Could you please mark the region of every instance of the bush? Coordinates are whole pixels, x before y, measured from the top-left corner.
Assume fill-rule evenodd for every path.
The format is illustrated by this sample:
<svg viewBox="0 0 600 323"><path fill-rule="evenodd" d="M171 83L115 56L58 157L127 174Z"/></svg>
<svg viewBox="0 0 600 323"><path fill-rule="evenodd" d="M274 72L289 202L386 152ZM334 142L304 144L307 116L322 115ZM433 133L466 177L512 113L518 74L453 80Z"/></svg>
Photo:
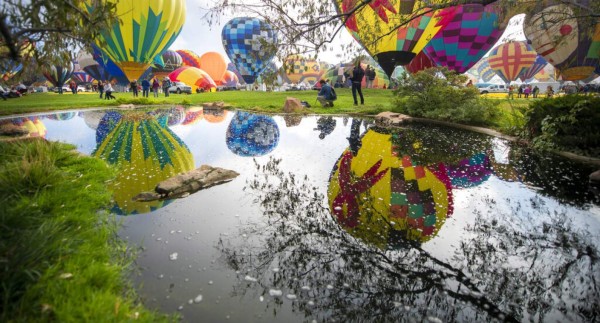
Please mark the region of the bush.
<svg viewBox="0 0 600 323"><path fill-rule="evenodd" d="M534 147L541 149L557 149L571 151L592 156L600 156L600 107L600 98L578 95L568 95L563 97L545 99L533 102L529 106L524 112L525 126L520 137L531 141Z"/></svg>
<svg viewBox="0 0 600 323"><path fill-rule="evenodd" d="M395 111L413 116L476 125L491 125L500 112L493 102L481 98L477 88L463 86L467 78L443 67L425 69L410 76L405 74L399 81L399 85L395 93L397 97L395 102L398 107Z"/></svg>

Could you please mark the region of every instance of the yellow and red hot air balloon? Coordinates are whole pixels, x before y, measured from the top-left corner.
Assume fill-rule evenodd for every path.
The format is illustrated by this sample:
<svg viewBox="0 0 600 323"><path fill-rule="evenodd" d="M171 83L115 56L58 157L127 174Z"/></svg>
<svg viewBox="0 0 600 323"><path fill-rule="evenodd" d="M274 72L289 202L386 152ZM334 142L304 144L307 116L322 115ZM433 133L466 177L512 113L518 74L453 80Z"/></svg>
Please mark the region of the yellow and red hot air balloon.
<svg viewBox="0 0 600 323"><path fill-rule="evenodd" d="M189 66L182 66L169 74L169 78L173 81L179 81L184 83L192 87L192 92L195 92L197 88L201 88L205 91L211 91L217 87L215 82L206 72L201 69Z"/></svg>
<svg viewBox="0 0 600 323"><path fill-rule="evenodd" d="M426 7L441 2L437 0L428 1L418 0L389 0L371 1L366 6L362 1L352 0L336 0L336 8L340 14L350 14L345 25L348 30L352 35L380 65L387 75L391 75L396 65L406 65L426 46L429 40L448 22L436 15L436 11ZM356 9L357 5L364 5L363 7Z"/></svg>
<svg viewBox="0 0 600 323"><path fill-rule="evenodd" d="M530 45L523 41L514 41L502 44L492 50L488 57L488 62L491 69L495 71L498 76L503 79L506 84L516 80L521 73L532 66L535 62L538 55L537 54Z"/></svg>
<svg viewBox="0 0 600 323"><path fill-rule="evenodd" d="M203 70L216 82L221 80L227 70L227 63L222 55L216 52L205 52L200 58L200 64L199 68Z"/></svg>
<svg viewBox="0 0 600 323"><path fill-rule="evenodd" d="M97 42L103 53L120 67L129 80L138 79L150 66L156 56L161 54L170 47L180 33L185 21L186 0L147 0L143 1L131 0L105 0L115 4L117 15L122 23L116 23L109 29L100 31L100 39L104 42ZM93 13L95 0L85 0L85 6L88 12Z"/></svg>

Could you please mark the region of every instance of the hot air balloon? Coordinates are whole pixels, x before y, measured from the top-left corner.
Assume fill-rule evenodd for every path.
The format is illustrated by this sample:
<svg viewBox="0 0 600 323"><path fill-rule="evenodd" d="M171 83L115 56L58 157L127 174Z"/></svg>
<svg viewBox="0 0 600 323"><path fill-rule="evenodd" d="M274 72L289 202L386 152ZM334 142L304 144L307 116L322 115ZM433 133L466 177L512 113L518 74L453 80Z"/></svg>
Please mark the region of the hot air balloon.
<svg viewBox="0 0 600 323"><path fill-rule="evenodd" d="M479 61L494 45L504 32L505 25L500 25L499 8L496 3L486 5L478 4L465 4L451 7L440 10L437 15L448 22L432 39L427 45L424 50L428 57L439 66L444 66L459 73L464 73Z"/></svg>
<svg viewBox="0 0 600 323"><path fill-rule="evenodd" d="M13 77L17 74L23 69L23 65L21 63L10 60L6 60L8 61L3 61L0 66L0 76L3 81L7 81Z"/></svg>
<svg viewBox="0 0 600 323"><path fill-rule="evenodd" d="M535 62L528 68L524 69L519 76L519 79L524 82L527 80L533 79L535 75L542 71L547 64L546 60L540 55L539 54L536 58Z"/></svg>
<svg viewBox="0 0 600 323"><path fill-rule="evenodd" d="M233 63L229 62L231 63L228 63L227 70L233 72L237 77L239 82L243 84L245 83L245 82L242 76Z"/></svg>
<svg viewBox="0 0 600 323"><path fill-rule="evenodd" d="M100 31L99 38L105 42L101 49L104 54L119 66L129 80L140 78L157 56L170 47L181 31L185 20L186 0L173 0L169 1L157 0L136 1L132 0L106 0L115 4L116 13L120 19L120 23L116 23L109 29ZM94 9L94 0L86 0L85 4L88 12L93 13Z"/></svg>
<svg viewBox="0 0 600 323"><path fill-rule="evenodd" d="M214 81L220 81L225 73L227 69L227 64L225 60L222 55L216 52L205 52L200 58L200 69L204 70Z"/></svg>
<svg viewBox="0 0 600 323"><path fill-rule="evenodd" d="M120 170L115 180L109 184L109 189L114 192L114 198L115 204L111 211L117 214L123 215L147 213L164 206L168 203L164 201L142 202L132 201L133 197L142 192L153 191L158 182L190 170L194 168L193 156L183 141L167 127L161 124L152 115L141 112L120 112L112 111L103 116L112 118L110 130L98 144L92 155L101 158L111 164L118 165Z"/></svg>
<svg viewBox="0 0 600 323"><path fill-rule="evenodd" d="M3 81L7 81L16 75L23 70L23 64L19 61L15 61L10 58L7 58L8 54L8 47L3 45L4 42L2 38L0 41L0 56L4 56L0 61L0 77ZM27 39L19 41L17 45L17 50L20 56L24 59L30 58L33 54L35 47L34 43Z"/></svg>
<svg viewBox="0 0 600 323"><path fill-rule="evenodd" d="M531 14L526 15L523 27L526 38L530 41L534 49L559 71L565 81L575 81L587 78L593 74L595 69L600 68L600 23L596 17L581 12L581 8L588 7L591 1L587 0L578 2L577 6L549 0L540 2Z"/></svg>
<svg viewBox="0 0 600 323"><path fill-rule="evenodd" d="M51 82L57 88L61 89L65 82L70 79L73 69L73 63L69 62L67 66L62 66L54 65L44 71L43 73L47 80ZM62 92L60 89L59 91L61 94Z"/></svg>
<svg viewBox="0 0 600 323"><path fill-rule="evenodd" d="M93 55L86 52L81 51L78 55L77 59L81 69L93 78L99 81L105 81L110 80L110 73L94 59Z"/></svg>
<svg viewBox="0 0 600 323"><path fill-rule="evenodd" d="M216 85L213 79L204 71L198 68L193 67L189 66L184 66L177 69L168 75L171 81L178 81L183 82L192 87L192 92L195 92L198 87L206 91L211 91L211 89L216 89Z"/></svg>
<svg viewBox="0 0 600 323"><path fill-rule="evenodd" d="M92 83L94 79L93 78L93 77L88 74L84 72L80 71L81 72L73 72L72 75L72 79L76 81L76 83L81 84L83 84Z"/></svg>
<svg viewBox="0 0 600 323"><path fill-rule="evenodd" d="M51 119L49 120L64 121L69 120L73 118L76 114L75 112L62 112L64 113L59 113L46 115L46 118Z"/></svg>
<svg viewBox="0 0 600 323"><path fill-rule="evenodd" d="M177 52L172 50L166 50L162 55L163 66L156 64L152 69L153 73L156 78L162 79L176 69L182 66L183 62L181 55Z"/></svg>
<svg viewBox="0 0 600 323"><path fill-rule="evenodd" d="M360 143L358 150L350 147L344 151L332 170L328 190L329 207L333 216L340 226L355 236L382 249L392 249L406 242L423 243L435 236L453 211L452 193L450 183L442 164L434 168L416 164L409 155L402 154L394 144L391 134L370 129L360 138L356 138Z"/></svg>
<svg viewBox="0 0 600 323"><path fill-rule="evenodd" d="M219 123L225 120L227 116L228 112L227 110L217 109L210 109L204 111L204 119L210 123Z"/></svg>
<svg viewBox="0 0 600 323"><path fill-rule="evenodd" d="M489 82L495 75L496 77L496 72L492 69L491 68L488 61L487 57L481 60L477 69L479 76L484 82Z"/></svg>
<svg viewBox="0 0 600 323"><path fill-rule="evenodd" d="M352 35L379 64L389 77L397 65L406 65L424 48L427 43L446 23L436 16L435 12L424 7L432 1L413 0L409 1L401 0L393 0L373 1L361 8L356 9L357 4L365 4L359 1L347 0L336 0L337 12L345 16L350 14L346 21L345 26Z"/></svg>
<svg viewBox="0 0 600 323"><path fill-rule="evenodd" d="M303 57L302 55L291 55L286 58L284 66L285 70L286 81L290 83L299 83L304 82L312 84L316 83L321 77L324 71L321 71L321 64L317 60Z"/></svg>
<svg viewBox="0 0 600 323"><path fill-rule="evenodd" d="M23 137L38 137L43 138L46 136L47 130L40 118L36 117L18 117L20 118L6 119L0 120L0 125L10 124L17 127L21 130L27 134Z"/></svg>
<svg viewBox="0 0 600 323"><path fill-rule="evenodd" d="M202 107L190 107L185 110L185 116L183 120L181 122L182 125L190 125L195 124L202 120L204 116L204 112Z"/></svg>
<svg viewBox="0 0 600 323"><path fill-rule="evenodd" d="M498 76L503 79L505 83L509 83L517 79L517 78L522 71L532 66L536 60L537 54L530 45L522 41L514 41L502 44L492 50L488 58L488 62L491 69L495 71Z"/></svg>
<svg viewBox="0 0 600 323"><path fill-rule="evenodd" d="M226 134L226 143L228 148L237 155L245 157L255 157L262 156L272 151L278 145L279 139L279 129L272 117L268 116L255 114L246 112L238 111L233 117L228 127Z"/></svg>
<svg viewBox="0 0 600 323"><path fill-rule="evenodd" d="M190 66L198 68L200 68L200 62L201 60L199 55L194 52L190 50L177 50L176 52L181 56L182 60L182 65L180 66Z"/></svg>
<svg viewBox="0 0 600 323"><path fill-rule="evenodd" d="M412 74L413 74L423 70L437 66L434 61L432 61L423 51L421 52L420 52L411 60L409 64L405 65L405 70Z"/></svg>
<svg viewBox="0 0 600 323"><path fill-rule="evenodd" d="M234 72L228 70L224 73L223 77L219 83L224 86L230 88L235 88L239 82L239 80L237 76Z"/></svg>
<svg viewBox="0 0 600 323"><path fill-rule="evenodd" d="M265 22L256 18L244 17L231 19L223 28L222 35L223 45L226 53L237 69L246 83L252 84L275 55L277 43L277 37L271 26Z"/></svg>

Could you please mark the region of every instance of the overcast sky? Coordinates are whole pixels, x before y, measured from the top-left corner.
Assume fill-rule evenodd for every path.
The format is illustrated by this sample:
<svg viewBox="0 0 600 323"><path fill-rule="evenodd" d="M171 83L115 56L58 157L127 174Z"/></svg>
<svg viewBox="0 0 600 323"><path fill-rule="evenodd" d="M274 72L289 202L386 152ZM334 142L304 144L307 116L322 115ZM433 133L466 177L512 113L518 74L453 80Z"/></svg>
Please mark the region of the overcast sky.
<svg viewBox="0 0 600 323"><path fill-rule="evenodd" d="M187 10L187 17L182 31L170 49L174 50L185 49L194 51L196 54L201 55L206 52L213 51L222 54L228 62L229 60L222 45L221 34L223 26L234 16L222 17L220 23L210 26L201 18L206 11L202 9L208 7L209 0L186 0ZM522 22L525 15L518 15L513 18L503 36L498 44L510 39L515 40L525 40L522 30ZM337 64L340 59L336 56L341 53L328 51L320 54L319 59L328 63ZM337 38L337 43L335 47L340 47L340 44L349 43L355 41L344 28Z"/></svg>

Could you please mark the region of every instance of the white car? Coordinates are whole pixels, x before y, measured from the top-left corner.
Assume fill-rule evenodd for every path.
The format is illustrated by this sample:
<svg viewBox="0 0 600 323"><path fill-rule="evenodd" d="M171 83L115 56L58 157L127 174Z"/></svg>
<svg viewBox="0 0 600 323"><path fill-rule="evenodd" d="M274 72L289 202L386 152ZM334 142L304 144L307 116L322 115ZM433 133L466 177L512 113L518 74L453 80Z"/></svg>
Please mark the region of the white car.
<svg viewBox="0 0 600 323"><path fill-rule="evenodd" d="M62 91L63 93L68 92L70 93L71 91L70 87L67 85L63 85L62 87ZM84 86L78 85L77 88L77 92L86 92L87 90ZM58 92L58 88L56 86L54 89L54 92Z"/></svg>
<svg viewBox="0 0 600 323"><path fill-rule="evenodd" d="M494 93L508 93L508 86L507 86L503 84L492 84L485 87L480 87L479 90L481 94Z"/></svg>
<svg viewBox="0 0 600 323"><path fill-rule="evenodd" d="M173 84L170 88L169 86L169 92L171 93L175 93L179 94L184 93L191 94L192 92L192 88L186 84L182 82L173 82Z"/></svg>

